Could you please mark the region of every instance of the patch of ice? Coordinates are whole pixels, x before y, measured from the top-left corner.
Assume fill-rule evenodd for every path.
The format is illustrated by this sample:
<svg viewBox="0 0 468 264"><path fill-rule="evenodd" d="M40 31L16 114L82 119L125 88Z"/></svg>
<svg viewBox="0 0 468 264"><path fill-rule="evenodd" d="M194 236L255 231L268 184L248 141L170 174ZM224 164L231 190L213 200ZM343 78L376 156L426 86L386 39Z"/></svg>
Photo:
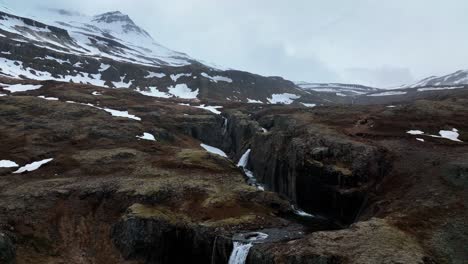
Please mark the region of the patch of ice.
<svg viewBox="0 0 468 264"><path fill-rule="evenodd" d="M31 163L19 168L17 171L13 172L13 173L17 174L26 172L30 172L38 169L39 168L43 165L47 163L48 163L54 159L52 158L48 159L46 159L44 160L38 161Z"/></svg>
<svg viewBox="0 0 468 264"><path fill-rule="evenodd" d="M11 92L12 93L19 92L23 92L27 91L40 89L43 86L41 85L40 85L22 84L14 84L16 85L11 85L8 87L2 89L7 90Z"/></svg>
<svg viewBox="0 0 468 264"><path fill-rule="evenodd" d="M137 136L137 138L151 141L156 141L155 137L152 134L144 132L143 135L144 136Z"/></svg>
<svg viewBox="0 0 468 264"><path fill-rule="evenodd" d="M294 100L299 99L301 96L294 94L288 93L285 93L281 94L272 94L272 97L266 99L272 104L290 104L294 102Z"/></svg>
<svg viewBox="0 0 468 264"><path fill-rule="evenodd" d="M207 151L214 154L227 158L227 156L225 152L220 149L219 149L215 147L210 146L202 143L202 144L199 145Z"/></svg>
<svg viewBox="0 0 468 264"><path fill-rule="evenodd" d="M198 95L199 91L199 89L197 89L194 91L193 91L185 84L176 84L178 85L168 87L168 92L176 97L184 99L196 99Z"/></svg>
<svg viewBox="0 0 468 264"><path fill-rule="evenodd" d="M423 142L425 142L425 140L421 138L416 138L416 140Z"/></svg>
<svg viewBox="0 0 468 264"><path fill-rule="evenodd" d="M199 106L193 106L196 108L203 109L211 112L215 114L221 114L221 112L216 109L224 108L221 106L207 106L203 104Z"/></svg>
<svg viewBox="0 0 468 264"><path fill-rule="evenodd" d="M208 79L211 79L209 80L216 83L219 82L225 82L232 83L233 81L233 80L227 77L216 75L218 76L211 76L206 73L202 72L204 73L201 73L202 76Z"/></svg>
<svg viewBox="0 0 468 264"><path fill-rule="evenodd" d="M0 168L10 168L17 167L20 166L16 163L12 161L8 160L0 160Z"/></svg>

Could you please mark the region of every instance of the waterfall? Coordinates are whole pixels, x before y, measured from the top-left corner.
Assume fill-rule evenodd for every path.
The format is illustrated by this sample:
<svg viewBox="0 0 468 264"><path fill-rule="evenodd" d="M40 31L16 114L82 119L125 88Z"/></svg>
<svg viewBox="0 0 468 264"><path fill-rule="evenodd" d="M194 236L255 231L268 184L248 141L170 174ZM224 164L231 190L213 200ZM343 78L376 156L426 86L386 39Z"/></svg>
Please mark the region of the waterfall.
<svg viewBox="0 0 468 264"><path fill-rule="evenodd" d="M248 163L251 150L252 149L248 149L241 157L237 165L238 167L242 168L245 174L249 179L248 183L253 186L258 187L256 188L262 191L266 190L265 189L264 186L258 183L253 173L253 172L248 169L247 168Z"/></svg>
<svg viewBox="0 0 468 264"><path fill-rule="evenodd" d="M224 121L222 129L222 133L223 135L226 134L228 126L228 119L225 117L221 117L225 120Z"/></svg>
<svg viewBox="0 0 468 264"><path fill-rule="evenodd" d="M229 259L229 264L243 264L245 263L250 249L253 245L252 243L247 243L247 244L240 242L234 242L234 246L233 251Z"/></svg>
<svg viewBox="0 0 468 264"><path fill-rule="evenodd" d="M233 250L229 259L229 264L244 264L246 261L249 252L255 241L259 241L264 240L268 238L268 234L263 233L259 232L249 232L251 233L239 234L238 237L244 241L246 242L234 241L233 244Z"/></svg>
<svg viewBox="0 0 468 264"><path fill-rule="evenodd" d="M294 213L299 216L304 217L308 217L312 218L315 217L315 216L306 212L299 208L294 205L290 206L292 207Z"/></svg>
<svg viewBox="0 0 468 264"><path fill-rule="evenodd" d="M237 166L242 168L246 168L248 163L249 157L251 150L252 149L248 149L241 157L237 165Z"/></svg>

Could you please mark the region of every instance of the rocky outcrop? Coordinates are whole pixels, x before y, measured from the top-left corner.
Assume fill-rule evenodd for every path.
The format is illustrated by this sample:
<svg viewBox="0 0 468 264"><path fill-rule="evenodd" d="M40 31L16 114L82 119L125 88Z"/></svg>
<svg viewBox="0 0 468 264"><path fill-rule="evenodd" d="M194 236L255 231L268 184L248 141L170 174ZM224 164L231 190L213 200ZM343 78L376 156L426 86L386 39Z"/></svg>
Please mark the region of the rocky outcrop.
<svg viewBox="0 0 468 264"><path fill-rule="evenodd" d="M125 259L142 259L146 263L227 263L232 247L232 243L230 238L221 234L213 228L193 224L185 223L183 218L178 218L174 215L153 209L139 204L135 204L130 208L130 212L114 225L112 233L112 240Z"/></svg>
<svg viewBox="0 0 468 264"><path fill-rule="evenodd" d="M280 263L291 264L328 264L351 263L409 263L407 264L435 263L433 259L426 254L416 239L412 236L394 227L385 220L374 218L373 219L355 224L348 229L331 232L317 232L308 236L307 238L295 240L285 244L260 245L253 248L247 263L254 264Z"/></svg>

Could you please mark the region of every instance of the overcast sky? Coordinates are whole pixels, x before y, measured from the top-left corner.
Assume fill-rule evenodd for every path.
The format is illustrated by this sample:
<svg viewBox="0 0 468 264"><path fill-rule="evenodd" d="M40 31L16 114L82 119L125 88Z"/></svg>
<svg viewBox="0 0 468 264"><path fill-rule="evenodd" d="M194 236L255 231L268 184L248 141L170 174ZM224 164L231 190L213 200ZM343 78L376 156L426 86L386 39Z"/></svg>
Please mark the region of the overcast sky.
<svg viewBox="0 0 468 264"><path fill-rule="evenodd" d="M279 75L291 80L300 80L316 82L352 82L378 86L393 86L411 82L432 75L442 75L461 69L468 69L468 0L289 0L109 0L2 0L17 10L25 10L35 4L57 8L71 9L90 15L117 10L127 13L139 25L147 30L155 40L171 49L184 52L195 58L231 68L249 71L265 75Z"/></svg>

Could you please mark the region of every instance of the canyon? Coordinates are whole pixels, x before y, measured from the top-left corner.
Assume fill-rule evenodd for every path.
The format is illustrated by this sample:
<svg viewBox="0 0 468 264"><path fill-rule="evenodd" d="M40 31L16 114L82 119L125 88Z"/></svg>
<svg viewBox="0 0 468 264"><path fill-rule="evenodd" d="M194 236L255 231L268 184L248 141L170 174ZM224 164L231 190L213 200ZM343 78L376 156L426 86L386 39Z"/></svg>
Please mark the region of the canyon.
<svg viewBox="0 0 468 264"><path fill-rule="evenodd" d="M228 263L237 236L260 231L269 237L252 245L245 263L375 263L381 260L404 263L462 263L466 257L465 244L467 145L467 94L394 105L334 105L313 107L216 102L199 102L147 97L135 91L49 81L26 82L39 89L15 92L0 98L1 158L21 165L44 159L54 159L36 170L19 174L11 173L18 168L0 168L0 238L1 259L6 263L165 263ZM446 138L406 133L417 129L432 134L454 128L459 131L458 142ZM246 169L252 173L258 184L249 184L249 177L236 164L250 148ZM207 151L201 147L201 143L223 150L228 158ZM3 93L8 94L7 86L18 85L17 80L2 78ZM196 106L216 106L219 113ZM154 135L154 140L140 138L143 133ZM113 113L102 109L114 109Z"/></svg>

